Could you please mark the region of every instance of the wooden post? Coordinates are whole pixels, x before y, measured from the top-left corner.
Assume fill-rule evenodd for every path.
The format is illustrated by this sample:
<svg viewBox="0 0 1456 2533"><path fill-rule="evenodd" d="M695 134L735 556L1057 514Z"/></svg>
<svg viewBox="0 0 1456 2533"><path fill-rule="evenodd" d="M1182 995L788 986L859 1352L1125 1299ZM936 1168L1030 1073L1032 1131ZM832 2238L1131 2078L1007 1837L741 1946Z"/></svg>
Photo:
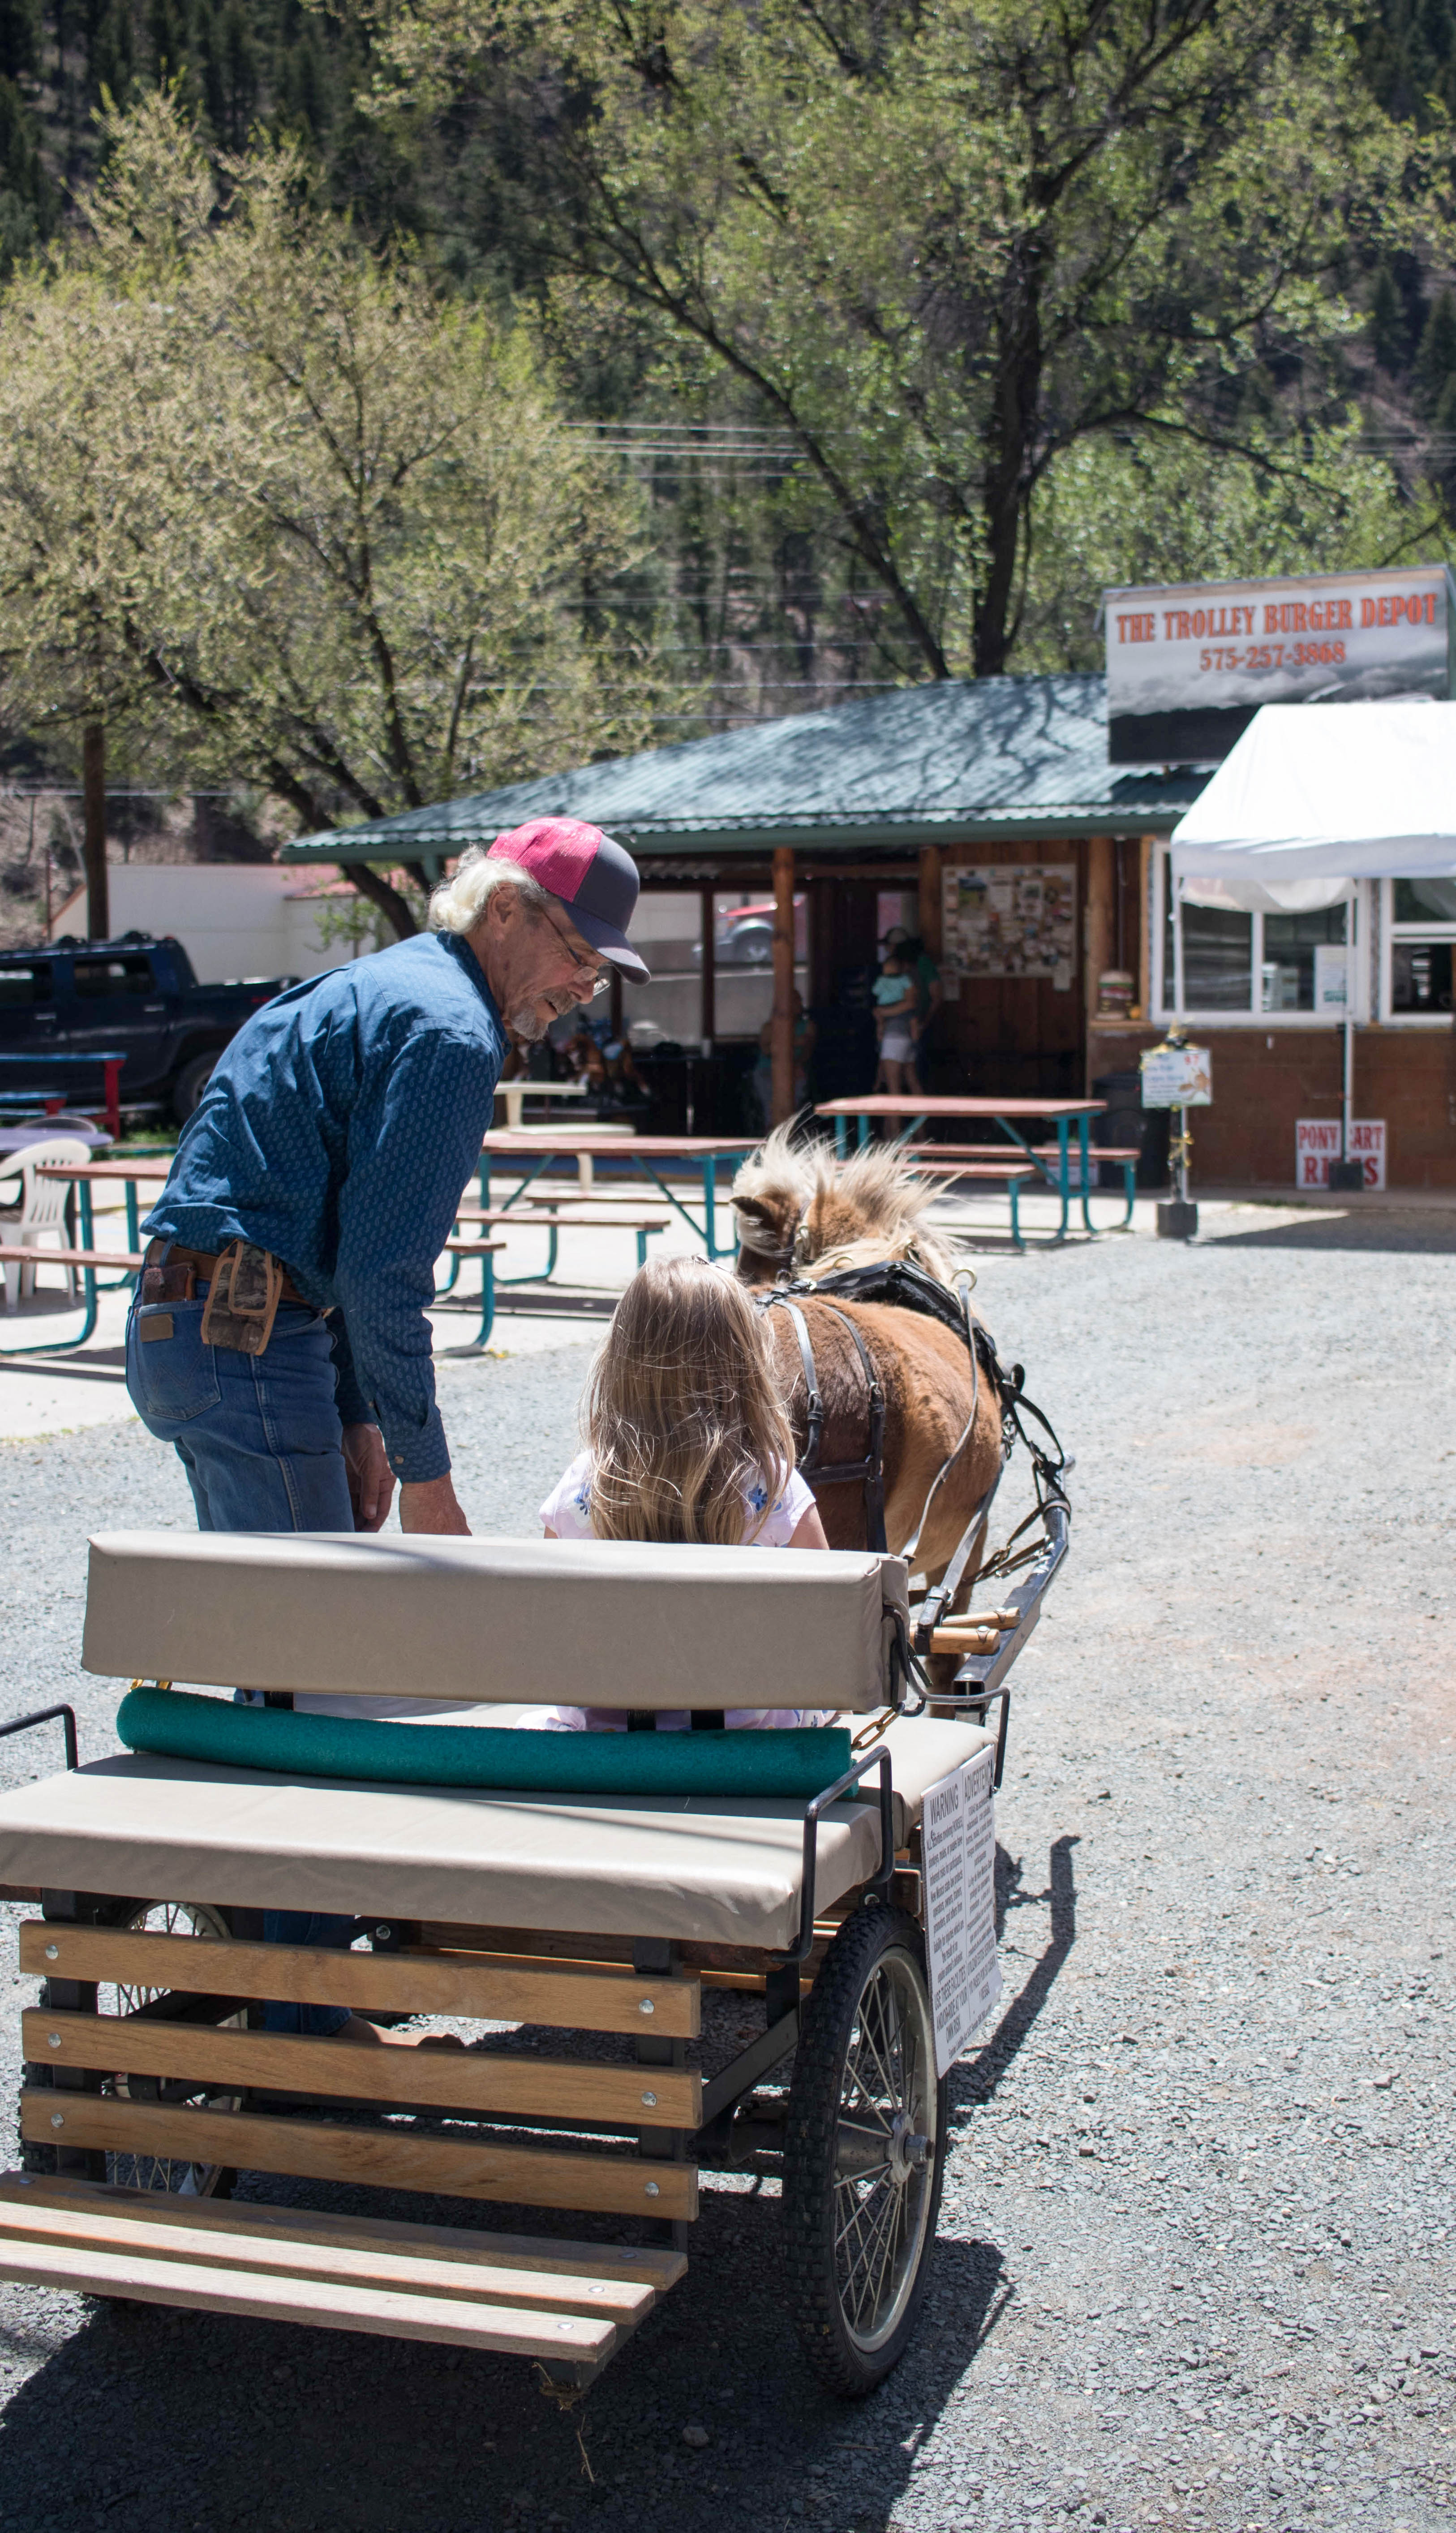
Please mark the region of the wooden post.
<svg viewBox="0 0 1456 2533"><path fill-rule="evenodd" d="M1155 856L1157 838L1150 836L1139 838L1137 998L1143 1024L1152 1023L1153 937L1157 911L1154 900Z"/></svg>
<svg viewBox="0 0 1456 2533"><path fill-rule="evenodd" d="M794 855L791 848L780 847L774 850L773 864L775 911L773 954L774 998L772 1020L772 1113L775 1126L787 1121L794 1112L793 994L794 990Z"/></svg>
<svg viewBox="0 0 1456 2533"><path fill-rule="evenodd" d="M940 847L928 846L921 849L918 857L918 928L926 953L939 964L943 943L942 889L942 856Z"/></svg>
<svg viewBox="0 0 1456 2533"><path fill-rule="evenodd" d="M110 938L109 894L106 854L105 781L105 734L101 723L87 723L83 735L84 854L87 898L87 937L93 940Z"/></svg>
<svg viewBox="0 0 1456 2533"><path fill-rule="evenodd" d="M1084 1017L1089 1023L1098 1009L1100 975L1113 965L1113 946L1116 935L1116 861L1112 838L1104 836L1090 838L1087 851L1086 902L1084 919Z"/></svg>
<svg viewBox="0 0 1456 2533"><path fill-rule="evenodd" d="M711 884L704 884L700 895L702 937L700 1033L706 1049L716 1036L716 969L715 893Z"/></svg>

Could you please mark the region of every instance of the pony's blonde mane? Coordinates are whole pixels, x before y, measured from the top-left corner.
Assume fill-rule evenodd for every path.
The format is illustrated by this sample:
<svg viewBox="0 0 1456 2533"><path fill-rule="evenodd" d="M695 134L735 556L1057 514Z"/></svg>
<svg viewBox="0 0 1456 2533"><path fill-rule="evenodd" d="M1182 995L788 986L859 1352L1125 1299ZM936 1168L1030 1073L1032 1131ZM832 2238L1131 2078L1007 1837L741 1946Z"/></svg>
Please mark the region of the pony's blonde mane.
<svg viewBox="0 0 1456 2533"><path fill-rule="evenodd" d="M732 1185L743 1270L751 1280L788 1267L787 1243L793 1242L791 1272L811 1278L841 1266L905 1256L947 1283L953 1283L959 1263L955 1245L930 1228L924 1219L937 1190L914 1175L897 1146L866 1145L841 1164L823 1143L794 1143L790 1126L777 1128L738 1170Z"/></svg>

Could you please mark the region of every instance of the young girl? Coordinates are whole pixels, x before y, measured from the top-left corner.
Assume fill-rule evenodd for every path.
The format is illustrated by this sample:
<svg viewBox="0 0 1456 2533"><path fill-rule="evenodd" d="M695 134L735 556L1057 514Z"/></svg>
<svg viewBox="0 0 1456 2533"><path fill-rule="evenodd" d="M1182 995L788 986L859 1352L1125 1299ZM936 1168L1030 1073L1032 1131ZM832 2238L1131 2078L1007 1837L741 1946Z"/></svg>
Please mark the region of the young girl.
<svg viewBox="0 0 1456 2533"><path fill-rule="evenodd" d="M588 1448L571 1463L540 1510L547 1536L825 1549L828 1545L812 1493L795 1468L791 1430L771 1380L763 1325L744 1288L728 1273L693 1255L651 1261L627 1284L590 1382L583 1410ZM625 1730L626 1715L616 1710L558 1708L544 1719L556 1730ZM724 1719L728 1727L788 1726L831 1721L819 1710L730 1710ZM661 1714L659 1729L688 1729L687 1711Z"/></svg>
<svg viewBox="0 0 1456 2533"><path fill-rule="evenodd" d="M912 1076L915 1036L914 1026L917 1004L915 981L900 952L887 949L873 991L876 1007L876 1027L880 1041L880 1059L875 1091L894 1093L913 1089Z"/></svg>

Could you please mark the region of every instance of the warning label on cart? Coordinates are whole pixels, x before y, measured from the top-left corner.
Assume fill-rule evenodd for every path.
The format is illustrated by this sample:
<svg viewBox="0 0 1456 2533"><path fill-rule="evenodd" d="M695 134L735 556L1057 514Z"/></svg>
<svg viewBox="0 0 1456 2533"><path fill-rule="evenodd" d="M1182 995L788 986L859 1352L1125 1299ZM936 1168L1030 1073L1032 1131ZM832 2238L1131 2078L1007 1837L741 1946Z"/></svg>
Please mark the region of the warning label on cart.
<svg viewBox="0 0 1456 2533"><path fill-rule="evenodd" d="M927 1951L939 2076L945 2075L1000 1996L1002 1985L996 1943L994 1906L994 1751L988 1747L926 1791L922 1820L922 1867L924 1875Z"/></svg>

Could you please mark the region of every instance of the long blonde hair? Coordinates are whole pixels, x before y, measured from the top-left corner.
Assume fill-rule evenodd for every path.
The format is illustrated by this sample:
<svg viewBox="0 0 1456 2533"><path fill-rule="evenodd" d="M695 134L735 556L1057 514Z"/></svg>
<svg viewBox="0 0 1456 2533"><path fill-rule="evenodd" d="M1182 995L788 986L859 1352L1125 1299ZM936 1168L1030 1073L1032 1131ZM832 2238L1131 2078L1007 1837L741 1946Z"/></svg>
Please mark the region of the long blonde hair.
<svg viewBox="0 0 1456 2533"><path fill-rule="evenodd" d="M654 1260L627 1284L589 1384L583 1423L592 1462L589 1504L597 1538L732 1545L750 1543L793 1471L794 1448L787 1417L772 1384L763 1325L742 1285L695 1255ZM764 1504L750 1517L747 1499L760 1485L767 1491Z"/></svg>

